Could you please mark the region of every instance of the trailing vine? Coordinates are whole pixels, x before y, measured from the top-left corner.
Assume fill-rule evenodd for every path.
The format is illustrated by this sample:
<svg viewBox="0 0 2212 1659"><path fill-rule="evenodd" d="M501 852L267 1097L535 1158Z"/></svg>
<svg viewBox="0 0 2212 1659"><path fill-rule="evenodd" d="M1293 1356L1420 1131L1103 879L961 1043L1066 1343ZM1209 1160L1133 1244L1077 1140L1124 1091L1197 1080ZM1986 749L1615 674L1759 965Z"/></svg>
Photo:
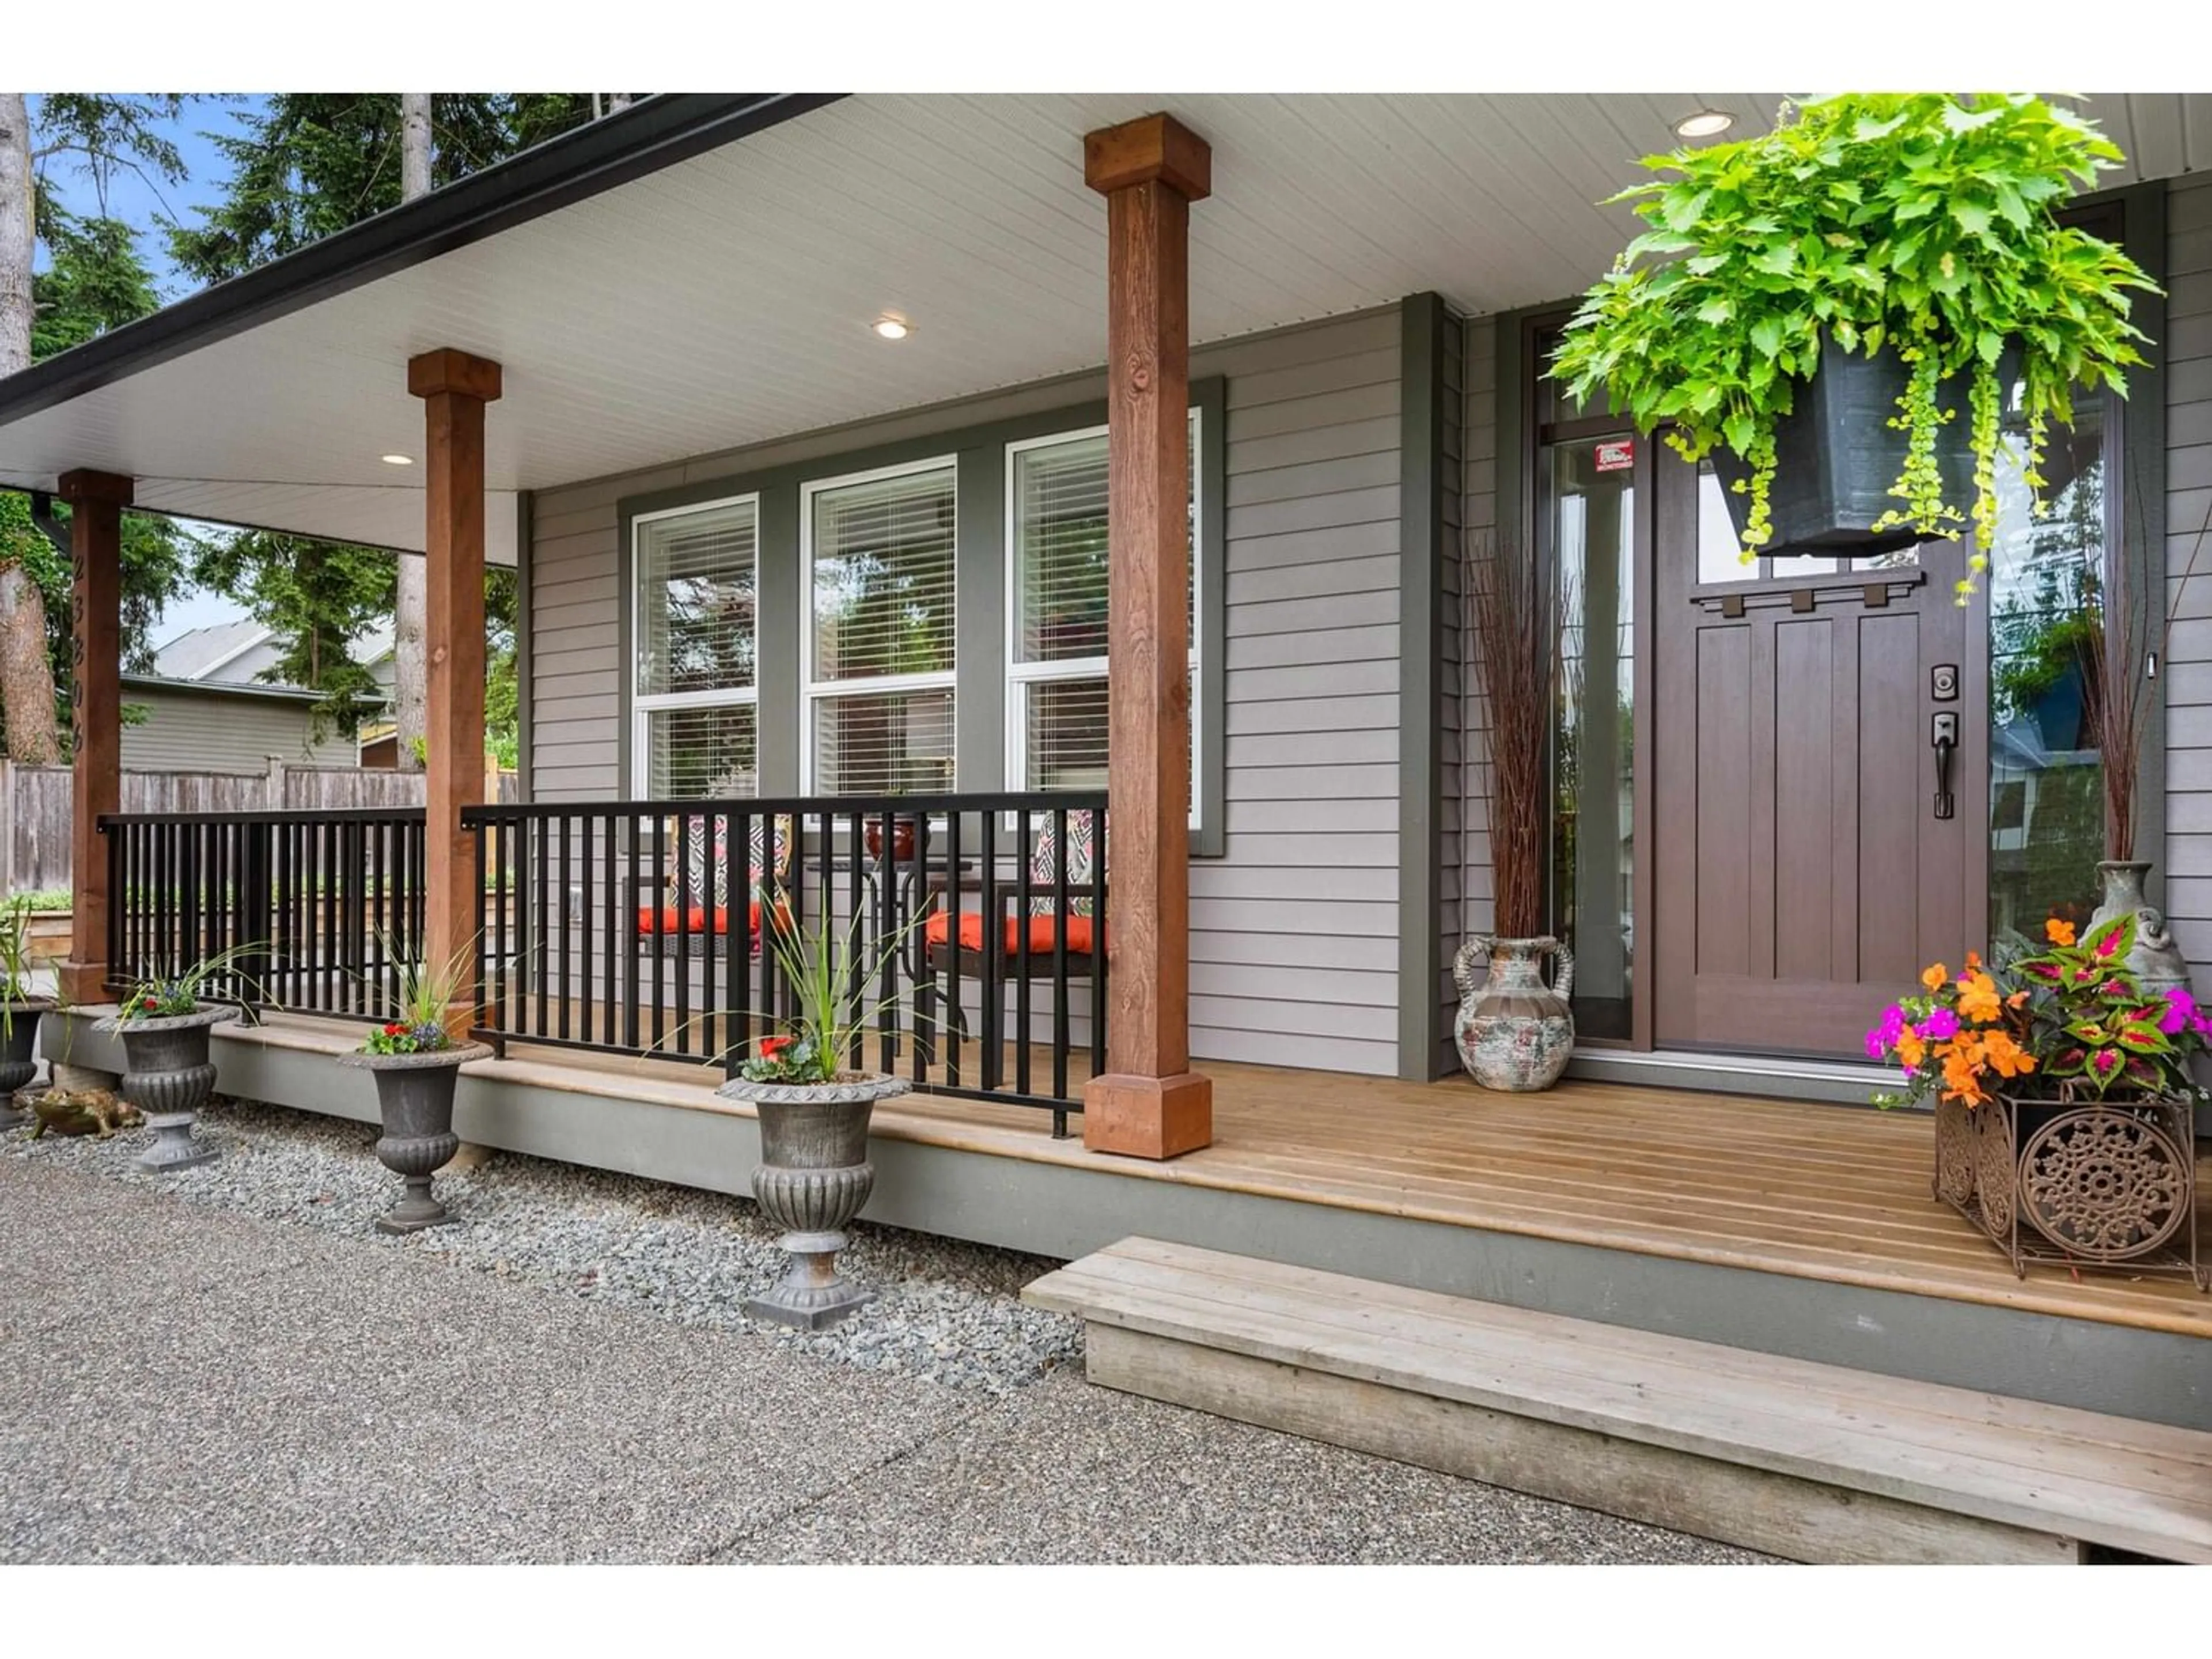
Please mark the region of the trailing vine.
<svg viewBox="0 0 2212 1659"><path fill-rule="evenodd" d="M1890 349L1910 371L1890 424L1905 434L1905 458L1880 527L1908 526L1923 537L1971 534L1973 573L1984 569L1997 521L1996 475L2009 388L2026 432L2024 475L2040 507L2040 462L2051 421L2070 424L2076 386L2124 386L2143 334L2129 320L2130 289L2157 290L2123 250L2056 217L2067 197L2124 159L2087 119L2029 94L1843 94L1784 108L1776 129L1759 137L1645 158L1643 166L1666 177L1620 193L1647 225L1582 302L1551 368L1578 399L1604 390L1614 409L1693 462L1725 446L1746 464L1745 556L1771 542L1776 423L1817 370L1825 343L1871 356ZM1973 459L1972 502L1948 501L1939 457L1942 432L1963 413Z"/></svg>

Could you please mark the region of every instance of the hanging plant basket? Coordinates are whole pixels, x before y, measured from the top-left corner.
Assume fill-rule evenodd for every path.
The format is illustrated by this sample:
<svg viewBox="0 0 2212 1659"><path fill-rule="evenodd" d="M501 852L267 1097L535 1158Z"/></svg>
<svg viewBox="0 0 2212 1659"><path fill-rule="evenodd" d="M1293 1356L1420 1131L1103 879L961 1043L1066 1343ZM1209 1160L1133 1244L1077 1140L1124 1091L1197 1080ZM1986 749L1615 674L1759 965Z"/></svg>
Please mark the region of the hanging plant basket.
<svg viewBox="0 0 2212 1659"><path fill-rule="evenodd" d="M1908 436L1891 422L1909 381L1909 370L1894 351L1887 349L1871 357L1846 351L1832 339L1824 341L1815 374L1775 427L1775 469L1770 499L1772 538L1758 548L1764 556L1869 556L1909 548L1924 539L1915 526L1892 523L1898 498L1891 492L1907 459ZM1954 422L1937 434L1935 456L1947 500L1966 500L1972 495L1973 455L1966 430ZM1746 539L1753 468L1723 445L1711 454L1736 537ZM1940 386L1939 396L1954 400L1964 392L1964 377L1955 377Z"/></svg>
<svg viewBox="0 0 2212 1659"><path fill-rule="evenodd" d="M1643 162L1665 179L1622 192L1646 223L1567 327L1551 370L1579 401L1603 390L1614 410L1691 461L1716 459L1747 556L1778 551L1866 554L1947 535L1972 538L1971 570L1984 570L1996 528L1999 455L2008 419L2018 423L2022 476L2039 499L2046 434L2052 422L2070 425L2078 386L2124 388L2123 370L2141 362L2130 291L2156 288L2121 249L2057 218L2059 206L2125 158L2087 119L2030 94L1841 94L1784 109L1773 131L1740 143L1683 149Z"/></svg>

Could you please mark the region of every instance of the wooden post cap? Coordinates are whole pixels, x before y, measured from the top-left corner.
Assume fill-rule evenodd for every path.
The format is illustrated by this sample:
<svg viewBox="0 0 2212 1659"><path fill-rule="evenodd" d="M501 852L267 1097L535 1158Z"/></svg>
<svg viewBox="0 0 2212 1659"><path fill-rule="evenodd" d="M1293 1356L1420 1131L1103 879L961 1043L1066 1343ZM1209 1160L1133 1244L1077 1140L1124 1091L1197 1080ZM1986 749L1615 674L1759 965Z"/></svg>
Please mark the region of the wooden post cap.
<svg viewBox="0 0 2212 1659"><path fill-rule="evenodd" d="M451 348L443 348L412 357L408 362L408 386L410 394L422 398L449 392L471 397L487 403L501 398L502 388L502 373L501 364Z"/></svg>
<svg viewBox="0 0 2212 1659"><path fill-rule="evenodd" d="M1207 142L1164 112L1086 134L1084 142L1086 184L1103 194L1159 179L1191 202L1202 199L1211 194L1211 150Z"/></svg>
<svg viewBox="0 0 2212 1659"><path fill-rule="evenodd" d="M133 503L135 480L131 477L94 470L76 469L60 475L56 493L70 503L95 500L112 501L126 507Z"/></svg>

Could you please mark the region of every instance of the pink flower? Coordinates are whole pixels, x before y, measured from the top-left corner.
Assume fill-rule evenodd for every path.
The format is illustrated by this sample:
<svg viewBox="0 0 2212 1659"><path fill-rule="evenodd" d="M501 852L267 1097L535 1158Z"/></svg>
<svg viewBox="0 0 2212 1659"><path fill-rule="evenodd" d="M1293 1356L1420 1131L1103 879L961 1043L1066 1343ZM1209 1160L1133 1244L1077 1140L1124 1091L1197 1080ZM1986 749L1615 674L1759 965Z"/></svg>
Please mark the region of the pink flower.
<svg viewBox="0 0 2212 1659"><path fill-rule="evenodd" d="M1929 1013L1917 1026L1918 1035L1928 1041L1944 1041L1956 1036L1960 1027L1955 1012L1947 1008L1937 1008Z"/></svg>
<svg viewBox="0 0 2212 1659"><path fill-rule="evenodd" d="M2176 986L2169 988L2166 994L2166 1008L2158 1020L2159 1030L2168 1036L2179 1036L2186 1029L2190 1029L2200 1018L2196 1002L2186 988Z"/></svg>

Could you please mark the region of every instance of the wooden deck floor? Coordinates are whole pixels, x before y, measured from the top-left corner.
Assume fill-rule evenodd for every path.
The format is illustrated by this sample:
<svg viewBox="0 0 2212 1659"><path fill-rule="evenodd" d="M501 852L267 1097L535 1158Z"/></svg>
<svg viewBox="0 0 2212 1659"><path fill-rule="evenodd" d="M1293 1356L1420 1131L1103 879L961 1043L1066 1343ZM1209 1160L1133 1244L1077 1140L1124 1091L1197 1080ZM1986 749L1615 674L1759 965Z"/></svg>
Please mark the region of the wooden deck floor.
<svg viewBox="0 0 2212 1659"><path fill-rule="evenodd" d="M1428 1085L1231 1064L1207 1064L1215 1085L1215 1145L1165 1164L1090 1154L1078 1139L1054 1140L1048 1115L1030 1109L913 1095L878 1109L878 1133L977 1153L1102 1169L1134 1181L1168 1181L1845 1284L1905 1291L2212 1338L2212 1299L2181 1280L2031 1265L2023 1280L1986 1239L1931 1194L1932 1122L1926 1115L1622 1085L1569 1082L1540 1097L1494 1096L1460 1079ZM711 1099L696 1068L514 1045L502 1067L538 1083L593 1091L620 1077L631 1090L648 1076L670 1104Z"/></svg>

